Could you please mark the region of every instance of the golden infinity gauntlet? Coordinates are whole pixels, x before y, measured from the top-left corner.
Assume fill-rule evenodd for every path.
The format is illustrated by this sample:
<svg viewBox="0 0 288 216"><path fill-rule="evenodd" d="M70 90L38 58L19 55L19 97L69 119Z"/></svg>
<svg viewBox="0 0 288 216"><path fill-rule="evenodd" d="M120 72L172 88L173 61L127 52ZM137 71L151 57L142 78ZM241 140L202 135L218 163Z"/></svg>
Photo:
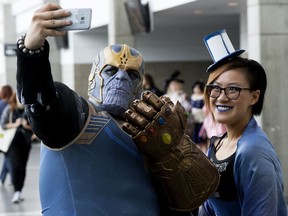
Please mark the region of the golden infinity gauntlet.
<svg viewBox="0 0 288 216"><path fill-rule="evenodd" d="M178 101L175 106L168 97L159 97L149 91L144 91L142 100L135 100L125 114L127 121L123 123L122 127L132 138L143 155L150 173L156 184L156 189L161 194L160 198L167 204L169 208L182 211L188 211L198 207L217 189L219 182L219 174L216 168L201 150L196 146L185 132L185 127L187 119L184 109Z"/></svg>

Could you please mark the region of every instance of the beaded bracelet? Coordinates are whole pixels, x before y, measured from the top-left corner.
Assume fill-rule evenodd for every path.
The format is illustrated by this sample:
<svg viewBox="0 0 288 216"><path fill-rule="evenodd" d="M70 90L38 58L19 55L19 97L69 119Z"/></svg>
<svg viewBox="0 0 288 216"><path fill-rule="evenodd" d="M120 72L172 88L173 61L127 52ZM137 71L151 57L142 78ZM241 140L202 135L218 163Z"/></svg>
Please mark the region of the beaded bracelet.
<svg viewBox="0 0 288 216"><path fill-rule="evenodd" d="M20 51L23 51L21 52L25 54L29 53L30 55L39 54L44 51L44 46L42 46L39 48L35 50L31 50L25 47L24 42L26 35L27 34L23 35L18 39L17 44L18 47Z"/></svg>

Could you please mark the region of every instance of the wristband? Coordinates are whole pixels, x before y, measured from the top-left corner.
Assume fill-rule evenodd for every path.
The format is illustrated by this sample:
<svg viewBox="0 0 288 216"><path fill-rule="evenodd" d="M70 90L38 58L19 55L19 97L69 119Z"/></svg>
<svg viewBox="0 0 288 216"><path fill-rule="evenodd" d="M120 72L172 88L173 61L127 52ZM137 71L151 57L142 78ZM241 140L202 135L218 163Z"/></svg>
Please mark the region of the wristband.
<svg viewBox="0 0 288 216"><path fill-rule="evenodd" d="M31 50L25 47L24 42L26 35L27 34L23 35L18 39L17 44L17 45L19 49L22 53L27 54L27 53L31 55L39 54L44 51L44 46L42 46L39 48L35 50Z"/></svg>

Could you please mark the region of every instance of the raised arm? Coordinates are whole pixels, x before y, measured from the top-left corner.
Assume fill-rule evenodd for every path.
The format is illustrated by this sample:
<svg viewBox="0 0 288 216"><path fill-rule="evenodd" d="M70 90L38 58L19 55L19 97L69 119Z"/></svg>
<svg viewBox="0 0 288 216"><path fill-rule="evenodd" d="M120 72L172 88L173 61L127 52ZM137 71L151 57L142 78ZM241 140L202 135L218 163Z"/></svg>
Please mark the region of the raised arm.
<svg viewBox="0 0 288 216"><path fill-rule="evenodd" d="M67 32L59 31L52 28L70 24L70 21L60 20L56 20L56 18L64 17L70 14L65 11L60 9L60 5L48 3L44 6L35 12L28 30L27 35L18 40L17 63L17 89L19 100L21 103L26 105L26 111L34 132L45 144L52 148L59 148L64 146L74 139L82 128L88 115L88 106L85 100L80 97L74 92L62 83L54 83L49 60L49 45L46 39L49 36L63 36Z"/></svg>

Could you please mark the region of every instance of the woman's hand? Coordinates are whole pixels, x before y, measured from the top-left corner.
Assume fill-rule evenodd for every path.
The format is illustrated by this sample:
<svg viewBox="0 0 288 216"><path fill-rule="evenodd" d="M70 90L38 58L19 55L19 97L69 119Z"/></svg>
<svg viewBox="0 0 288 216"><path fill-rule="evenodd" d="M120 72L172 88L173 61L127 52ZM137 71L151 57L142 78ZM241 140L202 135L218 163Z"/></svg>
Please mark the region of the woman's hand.
<svg viewBox="0 0 288 216"><path fill-rule="evenodd" d="M14 127L19 127L22 123L22 118L18 118L18 120L17 118L14 124Z"/></svg>
<svg viewBox="0 0 288 216"><path fill-rule="evenodd" d="M23 128L28 130L32 130L31 126L25 118L22 118L21 124Z"/></svg>
<svg viewBox="0 0 288 216"><path fill-rule="evenodd" d="M49 36L63 36L68 32L56 30L55 28L70 25L73 23L68 19L59 19L69 16L70 12L66 10L61 9L60 5L53 3L47 3L42 7L34 12L24 43L25 47L32 50L35 50L39 48L44 45L45 39Z"/></svg>
<svg viewBox="0 0 288 216"><path fill-rule="evenodd" d="M15 128L19 127L22 123L22 118L18 118L17 120L16 118L16 121L12 123L10 122L5 125L5 127L6 129Z"/></svg>

